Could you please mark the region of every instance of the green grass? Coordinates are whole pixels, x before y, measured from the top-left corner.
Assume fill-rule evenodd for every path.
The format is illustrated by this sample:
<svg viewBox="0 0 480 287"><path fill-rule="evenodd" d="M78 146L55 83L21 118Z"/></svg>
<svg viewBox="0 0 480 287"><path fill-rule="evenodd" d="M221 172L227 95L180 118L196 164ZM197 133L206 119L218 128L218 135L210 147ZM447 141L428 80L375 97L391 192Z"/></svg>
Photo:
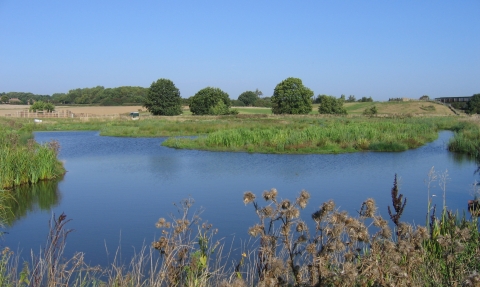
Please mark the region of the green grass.
<svg viewBox="0 0 480 287"><path fill-rule="evenodd" d="M455 135L450 141L448 147L450 151L467 154L472 156L478 158L480 157L480 127L478 123L462 122L460 126L455 130Z"/></svg>
<svg viewBox="0 0 480 287"><path fill-rule="evenodd" d="M32 134L32 125L24 125L18 122L1 119L0 136L0 188L7 189L28 183L32 184L42 180L52 179L61 176L64 172L63 166L57 159L58 146L56 142L52 142L42 145L37 144L33 139Z"/></svg>
<svg viewBox="0 0 480 287"><path fill-rule="evenodd" d="M475 155L478 151L478 124L469 122L460 117L379 117L347 116L343 117L312 115L294 116L290 115L242 114L234 116L190 116L168 117L151 117L133 121L127 118L117 119L91 119L87 121L68 119L49 119L38 125L31 125L31 130L42 131L90 130L97 130L104 136L139 137L190 136L201 136L197 139L175 138L168 139L164 144L169 147L223 151L238 151L272 153L336 153L372 150L373 151L400 151L418 147L435 139L439 130L455 130L455 141L451 142L450 150ZM20 119L15 123L28 125L26 120ZM368 105L372 103L353 103L357 105Z"/></svg>
<svg viewBox="0 0 480 287"><path fill-rule="evenodd" d="M260 125L252 127L243 127L219 130L196 138L169 138L162 144L168 147L222 151L239 151L269 153L338 153L362 151L403 151L421 146L436 139L440 129L448 128L453 129L456 122L445 118L348 118L292 118L282 125Z"/></svg>
<svg viewBox="0 0 480 287"><path fill-rule="evenodd" d="M231 109L235 109L239 111L239 114L272 114L272 112L271 108L252 107L248 108L244 107L234 107Z"/></svg>

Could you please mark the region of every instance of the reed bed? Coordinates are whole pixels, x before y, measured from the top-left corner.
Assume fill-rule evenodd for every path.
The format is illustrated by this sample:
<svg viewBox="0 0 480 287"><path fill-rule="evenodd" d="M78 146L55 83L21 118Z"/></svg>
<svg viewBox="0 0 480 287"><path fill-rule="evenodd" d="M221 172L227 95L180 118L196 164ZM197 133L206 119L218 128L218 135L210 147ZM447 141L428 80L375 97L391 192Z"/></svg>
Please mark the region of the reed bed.
<svg viewBox="0 0 480 287"><path fill-rule="evenodd" d="M466 122L462 123L461 127L456 130L454 137L450 141L448 147L450 151L467 154L472 156L478 158L480 157L480 124L473 122Z"/></svg>
<svg viewBox="0 0 480 287"><path fill-rule="evenodd" d="M273 153L332 153L366 151L400 151L418 147L435 139L439 130L455 130L455 137L449 145L449 150L474 155L478 154L478 144L479 124L464 118L446 116L442 117L413 117L399 116L366 118L362 116L335 117L314 115L299 116L241 115L234 116L207 116L151 117L135 121L125 118L112 120L106 119L92 119L88 121L73 119L52 119L38 125L31 125L33 131L84 130L99 130L101 135L129 137L200 136L196 139L180 138L170 138L163 145L175 148L200 149L222 151L239 151ZM23 119L16 119L15 123L24 124L28 123Z"/></svg>
<svg viewBox="0 0 480 287"><path fill-rule="evenodd" d="M396 176L391 191L392 205L387 208L390 223L379 214L374 199L366 199L359 207L359 212L354 216L337 209L333 201L323 202L309 218L302 217L302 212L310 202L310 194L303 189L293 200L282 198L276 189L264 191L260 197L249 191L244 193L242 202L258 216L258 221L248 230L248 234L256 240L238 250L228 250L229 244L215 237L216 231L210 223L201 220L200 213L192 211L193 202L191 198L179 202L177 215L159 219L154 225L162 230L162 236L153 242L151 248L143 247L125 264L116 258L110 266L88 266L85 262L83 253L77 253L70 257L65 257L64 247L71 230L67 229L68 220L65 214L52 218L46 244L40 253L31 253L30 260L23 262L6 247L0 255L0 283L4 286L221 286L379 286L478 286L480 282L480 240L476 218L469 219L447 210L445 205L436 216L436 207L429 206L426 212L428 219L426 226L413 226L401 220L402 214L407 206L407 199L400 194ZM445 193L441 175L433 175L433 168L429 176L429 186L439 185Z"/></svg>
<svg viewBox="0 0 480 287"><path fill-rule="evenodd" d="M57 154L59 150L59 146L57 142L53 141L42 145L37 144L33 139L30 128L15 122L8 122L0 127L0 188L6 189L25 184L33 184L39 181L51 179L61 176L64 172L63 166L57 159Z"/></svg>
<svg viewBox="0 0 480 287"><path fill-rule="evenodd" d="M258 126L248 128L244 127L219 130L197 138L171 138L165 141L163 145L176 148L183 148L228 151L241 151L271 153L334 153L364 151L403 151L421 146L436 139L440 128L447 126L452 129L453 123L446 123L444 119L420 118L408 118L404 119L392 118L371 119L367 118L328 118L298 121L280 126Z"/></svg>

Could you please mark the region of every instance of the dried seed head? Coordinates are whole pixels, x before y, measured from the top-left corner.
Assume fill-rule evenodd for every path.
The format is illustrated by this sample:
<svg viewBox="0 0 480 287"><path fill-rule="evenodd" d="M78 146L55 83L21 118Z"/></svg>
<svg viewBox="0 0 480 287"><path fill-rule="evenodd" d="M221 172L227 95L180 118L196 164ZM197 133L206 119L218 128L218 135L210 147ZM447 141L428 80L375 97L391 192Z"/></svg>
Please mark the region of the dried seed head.
<svg viewBox="0 0 480 287"><path fill-rule="evenodd" d="M386 220L379 216L375 216L377 217L374 217L374 219L373 223L376 227L383 228L388 225L388 222Z"/></svg>
<svg viewBox="0 0 480 287"><path fill-rule="evenodd" d="M296 227L296 231L299 232L303 232L308 230L307 227L307 225L303 222L298 222Z"/></svg>
<svg viewBox="0 0 480 287"><path fill-rule="evenodd" d="M391 229L387 226L386 226L382 228L380 232L381 237L385 239L390 239L392 235Z"/></svg>
<svg viewBox="0 0 480 287"><path fill-rule="evenodd" d="M316 247L314 243L312 243L306 246L306 250L308 253L313 255L316 254Z"/></svg>
<svg viewBox="0 0 480 287"><path fill-rule="evenodd" d="M183 247L182 249L181 247L177 255L177 256L179 260L183 260L187 258L188 254L188 249L187 247Z"/></svg>
<svg viewBox="0 0 480 287"><path fill-rule="evenodd" d="M292 219L298 218L300 215L300 211L296 208L292 208L288 210L285 213L286 217L291 220Z"/></svg>
<svg viewBox="0 0 480 287"><path fill-rule="evenodd" d="M291 204L289 200L287 199L286 199L282 201L281 204L282 209L286 209L290 208Z"/></svg>
<svg viewBox="0 0 480 287"><path fill-rule="evenodd" d="M398 224L398 232L399 236L404 236L404 237L412 234L413 230L412 226L409 224L402 222Z"/></svg>
<svg viewBox="0 0 480 287"><path fill-rule="evenodd" d="M306 242L307 241L307 237L306 236L302 234L301 236L297 238L297 242L300 243Z"/></svg>
<svg viewBox="0 0 480 287"><path fill-rule="evenodd" d="M159 219L155 225L158 228L170 228L170 223L168 222L163 218L159 218Z"/></svg>
<svg viewBox="0 0 480 287"><path fill-rule="evenodd" d="M263 196L266 201L273 200L275 200L277 195L277 190L274 188L273 188L269 191L265 191L263 192Z"/></svg>
<svg viewBox="0 0 480 287"><path fill-rule="evenodd" d="M250 228L248 232L250 236L256 237L263 234L263 227L260 225L257 224L255 225L254 226Z"/></svg>
<svg viewBox="0 0 480 287"><path fill-rule="evenodd" d="M290 224L285 224L284 226L283 224L280 231L283 236L285 236L289 235L290 231Z"/></svg>
<svg viewBox="0 0 480 287"><path fill-rule="evenodd" d="M299 197L297 199L297 204L303 209L307 206L310 195L307 191L303 190L300 193Z"/></svg>
<svg viewBox="0 0 480 287"><path fill-rule="evenodd" d="M286 264L280 259L278 258L273 258L271 264L271 272L276 276L278 276L283 275L286 270L285 269Z"/></svg>
<svg viewBox="0 0 480 287"><path fill-rule="evenodd" d="M327 202L323 203L321 207L320 208L326 212L330 212L334 210L335 206L335 205L333 201L334 200L330 200Z"/></svg>
<svg viewBox="0 0 480 287"><path fill-rule="evenodd" d="M248 191L244 193L244 197L243 198L244 204L247 204L253 202L255 200L255 196L252 192Z"/></svg>
<svg viewBox="0 0 480 287"><path fill-rule="evenodd" d="M168 242L167 238L163 237L162 237L157 241L152 243L153 248L157 249L158 250L164 249L167 246Z"/></svg>
<svg viewBox="0 0 480 287"><path fill-rule="evenodd" d="M363 202L360 213L360 215L364 217L371 218L374 216L376 211L376 207L374 199L370 198Z"/></svg>
<svg viewBox="0 0 480 287"><path fill-rule="evenodd" d="M267 206L263 208L262 208L260 212L266 217L271 217L274 213L274 211L272 207L271 206Z"/></svg>

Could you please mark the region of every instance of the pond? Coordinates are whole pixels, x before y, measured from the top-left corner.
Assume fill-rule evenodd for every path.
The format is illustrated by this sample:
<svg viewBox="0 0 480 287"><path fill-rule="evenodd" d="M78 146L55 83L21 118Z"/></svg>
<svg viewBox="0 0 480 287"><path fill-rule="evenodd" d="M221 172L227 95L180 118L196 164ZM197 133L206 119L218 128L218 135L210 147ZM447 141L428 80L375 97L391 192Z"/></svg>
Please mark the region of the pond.
<svg viewBox="0 0 480 287"><path fill-rule="evenodd" d="M64 212L71 221L67 226L75 231L68 236L66 251L67 256L76 251L84 252L87 262L93 265L105 265L112 261L118 248L127 263L134 251L150 243L160 236L160 231L154 227L159 217L166 217L177 210L173 204L191 196L195 201L194 209L204 208L201 218L206 220L219 230L219 235L228 245L235 237L235 242L248 239L247 230L258 221L252 206L243 204L243 192L252 191L259 198L263 191L274 187L278 190L280 198L294 199L302 189L309 191L311 198L307 208L301 212L303 220L311 221L310 216L323 202L333 199L339 209L355 215L364 200L371 197L376 200L381 216L388 218L387 206L391 204L390 194L395 174L399 177L400 191L408 200L402 220L412 223L424 225L427 208L427 188L425 184L429 170L434 166L438 172L443 173L448 170L446 198L448 208L463 212L471 195L473 183L478 177L474 172L477 166L475 162L448 152L445 147L452 132L440 132L438 140L417 149L396 153L381 153L367 152L332 155L281 155L178 150L160 146L164 138L127 138L99 136L99 132L35 132L35 138L39 143L56 139L61 145L60 158L64 163L67 173L59 183L47 183L18 191L23 195L14 211L16 216L4 230L8 232L1 243L28 258L31 249L37 253L45 242L48 230L48 223L53 214L58 215ZM443 193L436 183L431 192L434 204L441 208Z"/></svg>

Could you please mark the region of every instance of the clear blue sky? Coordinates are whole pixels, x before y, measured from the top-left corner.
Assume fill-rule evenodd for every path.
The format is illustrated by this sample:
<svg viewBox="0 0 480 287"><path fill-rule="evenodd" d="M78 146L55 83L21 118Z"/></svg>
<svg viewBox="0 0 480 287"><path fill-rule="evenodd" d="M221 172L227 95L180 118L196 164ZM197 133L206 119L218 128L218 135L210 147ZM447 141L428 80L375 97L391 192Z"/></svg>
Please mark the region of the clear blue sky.
<svg viewBox="0 0 480 287"><path fill-rule="evenodd" d="M167 78L173 81L184 97L192 96L199 90L208 86L221 88L235 100L241 92L258 88L267 96L271 95L276 85L287 77L299 77L315 94L368 96L376 100L386 100L391 97L404 97L417 98L425 94L431 97L452 96L469 96L480 91L480 0L442 1L357 1L264 1L258 0L228 1L183 1L179 0L131 1L79 1L75 0L49 1L0 0L0 92L31 92L37 94L50 94L100 85L105 87L132 86L148 87L159 78Z"/></svg>

